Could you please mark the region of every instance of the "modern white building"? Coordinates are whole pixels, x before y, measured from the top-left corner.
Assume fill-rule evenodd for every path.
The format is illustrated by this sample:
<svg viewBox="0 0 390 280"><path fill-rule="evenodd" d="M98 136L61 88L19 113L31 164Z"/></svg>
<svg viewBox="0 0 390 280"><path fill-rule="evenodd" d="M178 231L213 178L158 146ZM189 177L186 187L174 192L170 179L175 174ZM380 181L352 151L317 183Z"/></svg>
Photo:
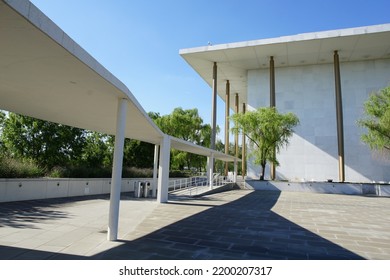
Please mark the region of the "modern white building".
<svg viewBox="0 0 390 280"><path fill-rule="evenodd" d="M324 181L329 180L345 182L355 182L390 181L390 160L373 151L359 139L365 130L357 125L357 120L363 117L363 104L371 93L390 85L390 24L373 26L310 33L260 40L209 46L180 50L180 54L189 64L213 89L226 103L226 115L230 115L230 111L253 110L260 107L275 106L281 112L293 112L300 118L300 124L296 129L289 146L278 155L280 166L274 170L276 179L296 181ZM247 157L247 177L257 179L261 168L253 164L252 160ZM224 140L229 141L227 133ZM269 169L265 177L270 174Z"/></svg>

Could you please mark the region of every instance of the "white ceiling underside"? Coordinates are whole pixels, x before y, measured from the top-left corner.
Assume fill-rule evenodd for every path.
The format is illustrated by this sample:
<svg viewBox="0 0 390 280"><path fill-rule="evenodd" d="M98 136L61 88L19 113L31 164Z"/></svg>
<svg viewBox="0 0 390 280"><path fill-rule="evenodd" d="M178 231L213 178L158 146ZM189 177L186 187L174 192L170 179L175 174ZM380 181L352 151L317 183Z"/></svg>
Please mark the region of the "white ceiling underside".
<svg viewBox="0 0 390 280"><path fill-rule="evenodd" d="M275 38L194 48L180 50L180 54L187 62L211 87L212 83L212 73L213 63L217 61L218 69L217 86L219 96L225 101L226 80L230 80L231 94L239 93L241 103L247 101L247 70L269 68L270 56L274 57L275 68L333 63L333 55L335 50L339 52L340 63L352 61L379 59L390 59L390 24L383 24L374 26L310 33ZM234 109L234 98L230 98L230 107Z"/></svg>
<svg viewBox="0 0 390 280"><path fill-rule="evenodd" d="M0 0L0 109L71 126L114 135L116 126L118 100L123 98L128 100L125 137L155 144L159 144L164 135L159 128L155 125L127 87L84 50L38 9L27 0ZM171 147L203 155L209 154L210 150L187 142L178 144L173 143ZM217 154L223 159L234 160L233 157Z"/></svg>

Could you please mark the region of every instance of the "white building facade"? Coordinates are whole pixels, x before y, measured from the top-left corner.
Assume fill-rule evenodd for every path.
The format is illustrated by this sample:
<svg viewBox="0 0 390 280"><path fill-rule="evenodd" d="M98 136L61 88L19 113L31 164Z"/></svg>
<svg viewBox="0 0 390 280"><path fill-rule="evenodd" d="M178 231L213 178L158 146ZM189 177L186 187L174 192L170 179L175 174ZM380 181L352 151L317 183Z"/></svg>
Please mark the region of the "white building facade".
<svg viewBox="0 0 390 280"><path fill-rule="evenodd" d="M319 65L310 65L275 68L276 107L281 113L292 112L299 116L300 124L296 129L289 146L278 155L280 166L276 168L276 178L281 179L304 181L312 180L319 181L330 180L339 181L338 164L337 126L335 104L335 91L334 72L332 64L323 64ZM364 116L363 105L370 93L390 85L390 59L340 63L340 68L342 95L344 136L345 181L353 182L390 181L390 171L389 160L377 153L373 152L359 139L364 130L357 125L357 120ZM248 70L248 94L247 104L249 110L269 106L269 69ZM258 177L259 167L254 165L249 158L248 163L248 176L254 178Z"/></svg>
<svg viewBox="0 0 390 280"><path fill-rule="evenodd" d="M280 113L293 112L299 117L300 125L295 128L295 132L287 148L281 151L278 155L280 166L276 167L275 179L298 181L328 181L355 182L390 181L390 158L373 151L359 139L365 131L356 122L364 116L363 105L371 93L390 85L390 24L305 34L269 39L183 50L180 55L211 85L210 73L211 63L216 62L218 69L218 94L224 101L229 100L226 94L239 96L239 106L230 101L229 107L235 111L239 108L250 110L275 105ZM247 156L247 176L251 178L259 178L260 166L253 164L253 160ZM270 166L265 177L270 178ZM229 84L229 90L224 84Z"/></svg>

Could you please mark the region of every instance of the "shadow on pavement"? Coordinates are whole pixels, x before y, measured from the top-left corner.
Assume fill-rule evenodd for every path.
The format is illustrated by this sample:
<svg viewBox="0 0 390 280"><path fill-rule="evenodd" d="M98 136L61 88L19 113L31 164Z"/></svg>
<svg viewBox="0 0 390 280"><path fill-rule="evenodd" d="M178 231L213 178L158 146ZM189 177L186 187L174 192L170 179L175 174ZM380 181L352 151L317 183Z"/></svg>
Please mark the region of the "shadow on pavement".
<svg viewBox="0 0 390 280"><path fill-rule="evenodd" d="M9 202L0 204L0 227L9 226L7 227L22 228L26 228L37 229L36 223L37 224L46 220L51 220L56 219L67 218L68 214L62 211L58 203L61 200L50 200L50 202L46 202L43 200L36 200L34 201L29 201Z"/></svg>
<svg viewBox="0 0 390 280"><path fill-rule="evenodd" d="M59 253L32 249L28 249L9 246L0 245L0 260L11 260L15 259L20 260L40 260L49 259L72 260L80 260L87 259L89 258L77 255Z"/></svg>
<svg viewBox="0 0 390 280"><path fill-rule="evenodd" d="M362 259L362 257L315 234L275 213L271 210L281 194L277 192L271 192L258 191L249 193L241 198L226 204L209 209L179 221L133 241L120 240L123 244L94 256L93 259L209 259L316 259L324 260L331 259L341 260L348 259ZM185 201L181 202L174 202L186 205Z"/></svg>

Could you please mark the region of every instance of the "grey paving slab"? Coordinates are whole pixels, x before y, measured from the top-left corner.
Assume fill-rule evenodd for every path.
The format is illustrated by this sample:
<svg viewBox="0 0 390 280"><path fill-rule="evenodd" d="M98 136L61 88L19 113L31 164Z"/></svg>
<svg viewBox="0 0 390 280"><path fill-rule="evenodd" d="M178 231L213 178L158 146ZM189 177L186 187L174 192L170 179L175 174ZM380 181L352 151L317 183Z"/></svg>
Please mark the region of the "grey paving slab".
<svg viewBox="0 0 390 280"><path fill-rule="evenodd" d="M233 190L196 198L174 199L165 204L159 204L152 200L137 200L127 196L122 197L120 213L119 241L113 242L106 241L106 233L109 201L107 196L91 197L87 199L56 199L8 203L0 203L0 259L164 259L352 259L381 259L390 260L390 199L381 197L348 196L344 195Z"/></svg>

